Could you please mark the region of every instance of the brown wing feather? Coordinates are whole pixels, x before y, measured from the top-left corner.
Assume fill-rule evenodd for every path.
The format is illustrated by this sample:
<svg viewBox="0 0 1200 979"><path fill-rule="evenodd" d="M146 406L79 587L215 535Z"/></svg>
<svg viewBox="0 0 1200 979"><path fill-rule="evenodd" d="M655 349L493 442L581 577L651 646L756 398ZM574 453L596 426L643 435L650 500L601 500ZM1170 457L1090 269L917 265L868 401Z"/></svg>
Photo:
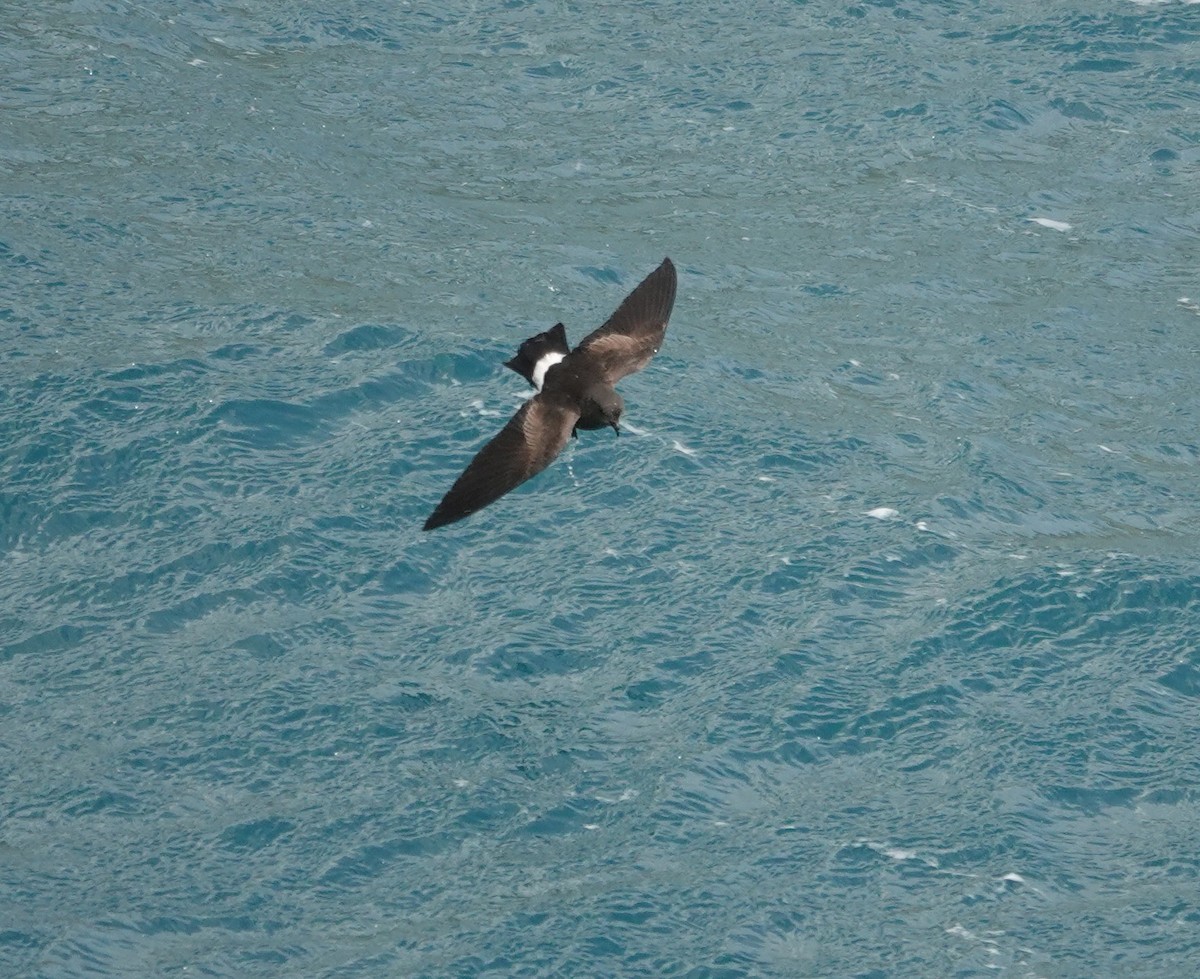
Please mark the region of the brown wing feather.
<svg viewBox="0 0 1200 979"><path fill-rule="evenodd" d="M676 295L677 279L675 267L669 258L665 258L659 267L642 281L626 298L609 320L583 340L572 354L571 358L587 359L599 365L608 384L613 385L624 376L641 370L660 349Z"/></svg>
<svg viewBox="0 0 1200 979"><path fill-rule="evenodd" d="M548 466L564 447L579 416L578 411L538 394L524 404L500 432L479 451L424 524L424 530L430 530L461 519L492 503Z"/></svg>

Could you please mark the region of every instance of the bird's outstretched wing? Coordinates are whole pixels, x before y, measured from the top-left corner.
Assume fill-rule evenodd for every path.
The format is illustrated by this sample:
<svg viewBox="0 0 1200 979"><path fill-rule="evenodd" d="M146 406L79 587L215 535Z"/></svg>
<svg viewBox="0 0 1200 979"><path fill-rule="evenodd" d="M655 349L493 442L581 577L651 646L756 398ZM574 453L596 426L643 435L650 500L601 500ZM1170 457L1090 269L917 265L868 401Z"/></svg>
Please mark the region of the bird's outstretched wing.
<svg viewBox="0 0 1200 979"><path fill-rule="evenodd" d="M527 401L497 435L481 449L425 522L423 529L427 531L459 520L492 503L548 466L560 452L570 437L580 413L567 405L539 394Z"/></svg>
<svg viewBox="0 0 1200 979"><path fill-rule="evenodd" d="M612 386L623 377L644 368L661 346L676 294L677 278L675 267L669 258L665 258L659 267L649 275L629 294L616 311L604 324L586 337L567 360L578 363L585 360L598 367L607 383Z"/></svg>

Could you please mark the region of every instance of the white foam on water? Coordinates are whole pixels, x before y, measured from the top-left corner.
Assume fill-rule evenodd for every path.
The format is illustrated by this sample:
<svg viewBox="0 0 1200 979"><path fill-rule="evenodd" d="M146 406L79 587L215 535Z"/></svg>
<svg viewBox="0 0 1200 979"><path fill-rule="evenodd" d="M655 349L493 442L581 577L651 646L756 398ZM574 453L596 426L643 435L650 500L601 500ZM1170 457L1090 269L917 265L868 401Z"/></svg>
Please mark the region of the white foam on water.
<svg viewBox="0 0 1200 979"><path fill-rule="evenodd" d="M460 417L468 417L474 415L481 417L495 417L502 413L495 409L485 408L482 399L473 399L468 404L468 409L459 412Z"/></svg>
<svg viewBox="0 0 1200 979"><path fill-rule="evenodd" d="M626 788L621 791L619 795L615 796L598 792L594 794L594 798L598 801L607 804L614 804L631 801L636 798L639 794L637 790L630 788Z"/></svg>
<svg viewBox="0 0 1200 979"><path fill-rule="evenodd" d="M1032 217L1027 219L1028 221L1050 229L1063 232L1071 230L1072 226L1068 223L1048 218L1040 217Z"/></svg>
<svg viewBox="0 0 1200 979"><path fill-rule="evenodd" d="M893 508L880 506L866 512L866 515L879 520L891 519L897 517L899 514L897 510Z"/></svg>

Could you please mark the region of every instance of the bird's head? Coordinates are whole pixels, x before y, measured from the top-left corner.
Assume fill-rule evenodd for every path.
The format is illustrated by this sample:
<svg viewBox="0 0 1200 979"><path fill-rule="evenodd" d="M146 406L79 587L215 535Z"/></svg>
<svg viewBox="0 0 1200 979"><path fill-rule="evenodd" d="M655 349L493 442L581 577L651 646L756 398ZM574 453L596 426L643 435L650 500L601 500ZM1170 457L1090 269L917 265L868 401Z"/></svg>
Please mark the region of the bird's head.
<svg viewBox="0 0 1200 979"><path fill-rule="evenodd" d="M609 385L602 384L593 386L587 393L585 399L593 406L597 415L602 419L604 424L612 428L619 435L619 422L624 406L620 394Z"/></svg>

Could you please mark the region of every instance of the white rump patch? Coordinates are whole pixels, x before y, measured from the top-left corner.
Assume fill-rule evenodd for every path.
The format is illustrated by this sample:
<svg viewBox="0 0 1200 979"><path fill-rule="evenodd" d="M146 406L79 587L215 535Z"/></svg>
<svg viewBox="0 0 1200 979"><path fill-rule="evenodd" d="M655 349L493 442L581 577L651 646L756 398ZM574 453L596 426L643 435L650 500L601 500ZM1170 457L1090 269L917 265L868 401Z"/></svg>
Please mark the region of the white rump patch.
<svg viewBox="0 0 1200 979"><path fill-rule="evenodd" d="M544 382L545 376L549 368L560 362L564 359L565 355L557 352L551 352L543 355L535 364L532 373L532 381L537 390L541 391Z"/></svg>

